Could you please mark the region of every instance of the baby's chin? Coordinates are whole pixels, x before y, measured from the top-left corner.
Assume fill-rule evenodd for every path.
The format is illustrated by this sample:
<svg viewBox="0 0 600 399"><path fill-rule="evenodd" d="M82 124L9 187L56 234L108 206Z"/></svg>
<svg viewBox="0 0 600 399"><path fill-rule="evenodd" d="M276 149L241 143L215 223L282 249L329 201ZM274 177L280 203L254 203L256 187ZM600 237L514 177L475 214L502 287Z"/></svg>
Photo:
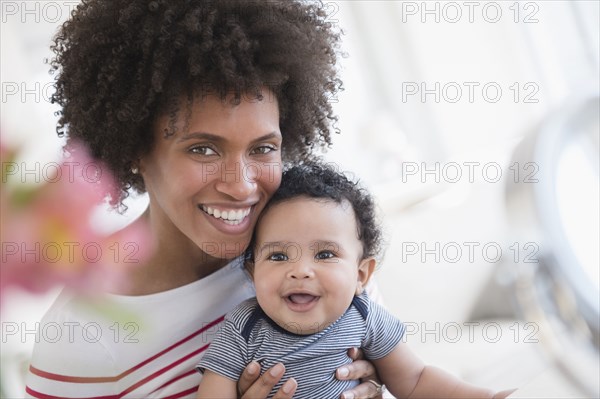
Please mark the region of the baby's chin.
<svg viewBox="0 0 600 399"><path fill-rule="evenodd" d="M279 321L275 321L279 326L285 330L293 334L300 335L309 335L317 333L323 330L328 327L332 323L316 322L312 323L308 323L304 322L300 323L292 321L287 322Z"/></svg>

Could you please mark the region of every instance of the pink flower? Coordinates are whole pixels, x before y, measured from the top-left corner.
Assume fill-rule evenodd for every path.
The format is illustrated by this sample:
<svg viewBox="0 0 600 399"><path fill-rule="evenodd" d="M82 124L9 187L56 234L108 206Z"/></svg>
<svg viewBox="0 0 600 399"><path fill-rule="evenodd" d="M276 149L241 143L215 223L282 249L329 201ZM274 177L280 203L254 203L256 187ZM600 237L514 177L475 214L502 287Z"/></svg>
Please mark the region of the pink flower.
<svg viewBox="0 0 600 399"><path fill-rule="evenodd" d="M149 232L139 220L111 236L99 235L90 223L92 212L105 199L106 193L110 193L111 201L118 200L118 189L107 167L91 158L82 146L76 145L71 152L71 157L63 161L54 176L41 186L27 186L22 183L8 184L3 168L3 183L0 195L2 202L2 258L0 291L4 293L7 287L16 286L32 292L43 292L58 284L65 284L87 293L118 289L126 282L125 275L130 268L141 264L151 253L151 242ZM14 155L1 145L3 162Z"/></svg>

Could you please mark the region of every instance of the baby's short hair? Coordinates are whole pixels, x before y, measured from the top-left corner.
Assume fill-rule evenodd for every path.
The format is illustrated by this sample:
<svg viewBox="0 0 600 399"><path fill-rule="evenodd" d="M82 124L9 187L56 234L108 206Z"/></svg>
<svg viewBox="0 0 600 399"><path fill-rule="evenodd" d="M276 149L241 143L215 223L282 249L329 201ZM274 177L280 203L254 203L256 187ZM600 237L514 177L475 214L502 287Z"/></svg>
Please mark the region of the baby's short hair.
<svg viewBox="0 0 600 399"><path fill-rule="evenodd" d="M378 256L381 250L382 238L382 232L376 216L375 204L369 192L360 186L359 182L351 179L345 174L338 171L333 165L315 161L308 161L291 167L284 171L281 184L263 211L263 215L272 206L287 200L303 196L318 199L330 200L340 204L346 200L353 209L357 226L357 237L361 241L363 249L363 258ZM248 249L247 260L252 261L252 255L255 239L254 237Z"/></svg>

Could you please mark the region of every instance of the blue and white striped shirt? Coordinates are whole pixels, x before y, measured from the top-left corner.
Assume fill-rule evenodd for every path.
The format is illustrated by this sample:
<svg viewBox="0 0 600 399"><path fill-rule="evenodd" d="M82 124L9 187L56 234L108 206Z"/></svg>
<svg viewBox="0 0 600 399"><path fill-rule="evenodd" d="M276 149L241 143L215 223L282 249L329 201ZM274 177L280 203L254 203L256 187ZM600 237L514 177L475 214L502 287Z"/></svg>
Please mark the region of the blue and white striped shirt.
<svg viewBox="0 0 600 399"><path fill-rule="evenodd" d="M197 367L201 372L207 369L237 382L247 364L254 360L261 364L261 374L280 361L287 367L284 376L271 392L269 398L273 396L287 379L294 377L299 384L294 398L338 398L341 393L357 385L358 381L340 381L335 378L335 371L339 367L352 361L347 355L347 350L352 347L360 347L368 359L379 359L390 353L400 341L405 331L404 325L381 306L369 300L365 293L355 298L347 311L335 322L323 330L311 335L297 335L284 330L264 314L254 298L245 301L228 315L220 331L201 360Z"/></svg>

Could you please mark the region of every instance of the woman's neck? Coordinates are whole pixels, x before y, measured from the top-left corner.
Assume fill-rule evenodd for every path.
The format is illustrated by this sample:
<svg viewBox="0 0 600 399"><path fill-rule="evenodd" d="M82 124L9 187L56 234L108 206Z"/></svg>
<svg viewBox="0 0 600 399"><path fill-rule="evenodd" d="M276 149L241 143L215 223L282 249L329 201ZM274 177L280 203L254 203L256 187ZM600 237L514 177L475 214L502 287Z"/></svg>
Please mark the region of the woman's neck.
<svg viewBox="0 0 600 399"><path fill-rule="evenodd" d="M153 256L142 264L134 265L126 274L127 283L123 291L117 293L123 295L144 295L161 292L183 286L203 278L218 270L230 262L230 260L212 257L204 252L192 241L173 226L169 229L169 224L161 222L150 216L150 211L146 210L141 217L146 220L154 238Z"/></svg>

